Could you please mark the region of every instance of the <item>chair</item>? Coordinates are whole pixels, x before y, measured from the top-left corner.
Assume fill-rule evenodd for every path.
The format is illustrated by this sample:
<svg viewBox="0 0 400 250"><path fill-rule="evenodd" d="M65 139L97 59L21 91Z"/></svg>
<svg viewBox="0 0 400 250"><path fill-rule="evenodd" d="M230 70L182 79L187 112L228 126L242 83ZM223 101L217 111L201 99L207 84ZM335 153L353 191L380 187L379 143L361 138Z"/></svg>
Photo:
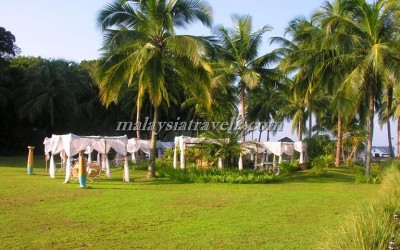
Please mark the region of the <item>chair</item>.
<svg viewBox="0 0 400 250"><path fill-rule="evenodd" d="M87 164L87 176L88 180L92 181L92 182L96 179L100 179L101 170L101 166L96 162L91 162Z"/></svg>
<svg viewBox="0 0 400 250"><path fill-rule="evenodd" d="M73 180L78 180L79 174L79 164L80 163L76 162L71 169L71 177L69 177Z"/></svg>

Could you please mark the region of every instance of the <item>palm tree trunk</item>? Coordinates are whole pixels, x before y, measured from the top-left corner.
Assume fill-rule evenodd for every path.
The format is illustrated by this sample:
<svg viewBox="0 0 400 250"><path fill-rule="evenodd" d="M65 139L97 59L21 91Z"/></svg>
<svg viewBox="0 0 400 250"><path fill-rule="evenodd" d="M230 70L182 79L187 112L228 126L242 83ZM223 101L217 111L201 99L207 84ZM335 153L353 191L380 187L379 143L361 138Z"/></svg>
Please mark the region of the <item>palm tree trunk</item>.
<svg viewBox="0 0 400 250"><path fill-rule="evenodd" d="M368 123L367 134L368 132L367 139L367 150L365 159L366 165L366 176L369 177L370 175L371 154L372 150L372 145L374 122L374 94L372 90L369 97L369 102L368 119Z"/></svg>
<svg viewBox="0 0 400 250"><path fill-rule="evenodd" d="M393 88L389 87L387 91L387 112L386 110L387 116L387 130L388 136L389 154L390 158L394 158L393 146L392 144L390 119L392 104L392 102Z"/></svg>
<svg viewBox="0 0 400 250"><path fill-rule="evenodd" d="M136 116L136 124L137 126L140 122L140 113L141 107L139 99L138 98L136 105L137 109ZM136 137L139 141L141 133L140 129L137 129L136 132Z"/></svg>
<svg viewBox="0 0 400 250"><path fill-rule="evenodd" d="M309 124L308 123L309 127L308 136L310 139L312 136L312 116L311 101L309 101L308 106L308 117L309 117L308 122Z"/></svg>
<svg viewBox="0 0 400 250"><path fill-rule="evenodd" d="M258 140L260 143L261 139L262 133L263 132L262 128L263 124L261 123L259 131L259 136Z"/></svg>
<svg viewBox="0 0 400 250"><path fill-rule="evenodd" d="M151 137L151 143L150 152L148 169L147 178L149 179L155 177L155 169L156 149L157 134L158 114L158 106L154 106L153 123Z"/></svg>
<svg viewBox="0 0 400 250"><path fill-rule="evenodd" d="M388 117L387 126L388 139L389 151L389 156L392 160L394 158L393 145L392 146L391 133L391 129L390 120Z"/></svg>
<svg viewBox="0 0 400 250"><path fill-rule="evenodd" d="M400 157L400 117L398 117L397 120L398 120L397 125L397 145L396 143L397 149L397 157Z"/></svg>
<svg viewBox="0 0 400 250"><path fill-rule="evenodd" d="M245 120L246 122L245 115L245 86L242 82L241 87L241 91L240 89L241 95L241 105L242 121L241 127L242 129L242 140L244 143L245 139Z"/></svg>
<svg viewBox="0 0 400 250"><path fill-rule="evenodd" d="M342 115L341 111L339 111L338 116L338 123L337 140L336 156L335 161L335 166L338 167L340 166L341 146L342 148Z"/></svg>
<svg viewBox="0 0 400 250"><path fill-rule="evenodd" d="M298 128L298 141L302 141L302 129L303 131L302 121L299 121Z"/></svg>

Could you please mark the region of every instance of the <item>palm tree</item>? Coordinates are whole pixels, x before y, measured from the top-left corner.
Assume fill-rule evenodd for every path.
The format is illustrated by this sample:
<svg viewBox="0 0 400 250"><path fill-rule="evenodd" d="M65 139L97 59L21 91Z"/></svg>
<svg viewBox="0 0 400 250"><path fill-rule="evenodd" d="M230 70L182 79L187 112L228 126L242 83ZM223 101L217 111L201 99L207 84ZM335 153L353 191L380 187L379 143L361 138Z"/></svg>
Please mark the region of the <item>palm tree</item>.
<svg viewBox="0 0 400 250"><path fill-rule="evenodd" d="M297 131L298 141L302 141L306 118L306 112L307 104L305 100L305 90L299 85L292 81L288 79L288 83L282 86L280 90L281 96L281 101L280 99L281 104L277 114L280 119L285 119L288 121L292 121L292 132Z"/></svg>
<svg viewBox="0 0 400 250"><path fill-rule="evenodd" d="M394 85L394 76L388 76L384 79L386 79L384 83L384 93L382 97L382 103L378 113L380 125L381 123L381 129L382 125L386 123L387 132L388 136L389 154L389 158L394 158L394 154L392 142L392 138L390 119L393 115L393 101L394 95L393 97Z"/></svg>
<svg viewBox="0 0 400 250"><path fill-rule="evenodd" d="M354 102L354 96L351 95L351 91L346 91L346 88L341 87L341 84L349 72L347 66L340 59L335 57L338 53L337 48L335 45L335 36L333 35L339 34L338 36L346 42L351 42L350 39L343 39L345 37L342 32L338 27L337 20L344 19L348 16L348 11L345 9L344 0L337 0L332 2L327 1L322 5L320 9L313 14L312 18L317 24L324 31L325 35L320 49L327 52L322 63L323 70L321 72L320 76L322 81L328 83L325 87L331 97L331 105L329 109L331 112L331 119L337 120L337 137L336 150L335 165L339 168L342 151L343 128L352 117L354 117L358 103Z"/></svg>
<svg viewBox="0 0 400 250"><path fill-rule="evenodd" d="M288 35L290 39L279 37L273 37L271 42L280 44L280 48L276 49L275 53L279 54L282 58L278 68L286 75L292 77L296 85L300 85L296 89L298 95L302 93L307 107L306 109L308 118L308 137L312 136L312 118L313 114L317 115L324 107L320 106L327 103L326 88L326 84L322 81L320 76L323 70L324 62L327 57L327 51L323 49L323 42L324 34L317 22L303 18L296 18L290 22L285 31L285 36Z"/></svg>
<svg viewBox="0 0 400 250"><path fill-rule="evenodd" d="M397 135L396 146L396 150L397 156L400 156L400 87L398 84L394 89L394 108L395 106L393 113L394 111L394 116L397 120Z"/></svg>
<svg viewBox="0 0 400 250"><path fill-rule="evenodd" d="M259 136L258 141L262 140L261 139L262 132L265 128L267 131L267 141L269 141L270 136L271 128L273 128L270 123L278 121L277 111L281 108L282 103L281 93L279 92L280 84L280 75L277 70L270 70L269 74L270 78L263 78L260 83L256 88L249 92L246 111L247 113L248 119L251 123L256 121L260 122L259 132ZM267 127L261 127L264 122L268 124ZM273 134L277 132L276 130L272 130Z"/></svg>
<svg viewBox="0 0 400 250"><path fill-rule="evenodd" d="M32 124L39 124L40 120L44 120L47 125L47 134L57 131L56 122L62 120L66 120L76 116L77 108L77 104L73 90L73 83L68 75L70 70L71 63L61 60L53 60L51 61L44 61L38 68L33 71L29 77L30 82L27 87L16 90L16 95L17 101L16 105L18 115L21 120L26 119Z"/></svg>
<svg viewBox="0 0 400 250"><path fill-rule="evenodd" d="M397 49L398 47L395 37L395 33L398 29L397 24L394 20L394 13L399 10L398 1L386 0L379 0L371 4L368 3L364 0L342 0L341 3L347 15L338 15L325 19L323 24L327 31L327 35L331 36L333 41L332 46L339 48L337 57L341 65L346 65L349 71L342 84L344 88L349 88L348 93L359 93L358 98L352 100L358 103L366 97L368 98L367 133L366 176L370 176L371 151L372 147L373 129L375 106L375 102L379 97L387 75L396 75L395 72L399 72L399 62Z"/></svg>
<svg viewBox="0 0 400 250"><path fill-rule="evenodd" d="M261 77L261 73L258 69L263 68L266 64L270 62L270 56L266 55L258 56L259 51L264 33L271 30L270 26L265 26L253 33L252 18L249 16L238 16L236 15L232 17L234 25L234 29L228 29L222 26L216 30L216 34L220 40L221 44L224 49L222 57L222 60L225 64L226 72L233 76L234 80L238 82L238 87L241 100L242 128L242 140L245 141L245 126L246 116L245 112L246 102L246 94L247 88L254 89L259 84Z"/></svg>
<svg viewBox="0 0 400 250"><path fill-rule="evenodd" d="M148 94L150 102L153 108L153 125L152 129L150 159L147 177L152 178L155 173L155 160L158 117L159 107L163 100L169 105L167 85L172 84L182 84L186 91L196 96L203 96L202 100L208 108L211 104L211 99L208 91L210 86L209 68L203 59L204 52L201 40L194 36L176 35L175 28L185 28L196 20L207 26L211 26L212 13L210 7L206 1L172 0L122 0L113 2L100 11L98 18L98 23L104 34L104 45L102 49L103 53L97 67L96 75L100 89L101 100L106 104L116 101L122 85L126 84L131 85L135 83L138 85L138 103L144 94ZM166 72L175 72L175 78L166 78ZM137 78L137 83L132 80Z"/></svg>

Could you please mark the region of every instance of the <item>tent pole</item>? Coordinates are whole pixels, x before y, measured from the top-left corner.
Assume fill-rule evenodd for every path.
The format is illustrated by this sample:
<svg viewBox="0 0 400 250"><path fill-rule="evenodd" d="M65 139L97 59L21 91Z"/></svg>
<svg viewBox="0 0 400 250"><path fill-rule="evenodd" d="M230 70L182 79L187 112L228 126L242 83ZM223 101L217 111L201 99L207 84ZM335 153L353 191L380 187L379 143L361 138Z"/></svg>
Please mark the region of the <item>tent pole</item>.
<svg viewBox="0 0 400 250"><path fill-rule="evenodd" d="M47 155L45 155L45 161L46 173L48 173L48 164Z"/></svg>

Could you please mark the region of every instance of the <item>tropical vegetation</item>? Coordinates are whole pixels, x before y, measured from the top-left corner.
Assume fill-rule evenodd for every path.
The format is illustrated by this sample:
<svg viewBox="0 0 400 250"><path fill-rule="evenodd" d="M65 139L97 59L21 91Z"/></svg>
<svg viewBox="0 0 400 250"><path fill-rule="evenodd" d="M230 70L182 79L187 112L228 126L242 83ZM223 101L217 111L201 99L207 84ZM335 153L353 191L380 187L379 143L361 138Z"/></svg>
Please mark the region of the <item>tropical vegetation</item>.
<svg viewBox="0 0 400 250"><path fill-rule="evenodd" d="M28 141L40 145L41 139L54 133L103 134L121 134L115 130L118 121L141 121L148 119L153 122L183 120L226 121L241 114L242 123L256 121L264 122L287 121L292 122L292 131L297 131L297 140L308 140L311 159L326 155L334 157L336 166L358 163L366 165L366 176L370 175L374 119L377 113L382 127L386 122L389 137L388 144L392 146L390 120L399 118L399 71L400 31L399 2L394 0L338 0L326 1L311 16L290 20L283 37L272 37L270 42L279 47L266 54L260 53L268 44L262 42L271 26L253 27L252 17L247 15L232 15L233 27L214 26L214 33L206 37L182 35L184 29L197 22L212 28L212 8L206 1L163 1L115 0L98 12L98 25L104 34L101 58L94 61L75 62L18 56L19 50L11 33L2 28L0 38L5 46L1 47L0 101L1 115L6 118L1 121L0 148L2 153L23 149ZM132 137L152 139L148 177L155 177L155 140L171 138L183 132L162 131L156 136L154 125L152 131L122 131ZM256 133L261 141L263 131L245 130L242 126L241 133L228 135L213 130L217 134L245 140L247 135ZM358 156L361 151L366 151L364 164ZM186 131L185 135L198 135L198 131ZM268 140L275 131L268 131L266 136Z"/></svg>

